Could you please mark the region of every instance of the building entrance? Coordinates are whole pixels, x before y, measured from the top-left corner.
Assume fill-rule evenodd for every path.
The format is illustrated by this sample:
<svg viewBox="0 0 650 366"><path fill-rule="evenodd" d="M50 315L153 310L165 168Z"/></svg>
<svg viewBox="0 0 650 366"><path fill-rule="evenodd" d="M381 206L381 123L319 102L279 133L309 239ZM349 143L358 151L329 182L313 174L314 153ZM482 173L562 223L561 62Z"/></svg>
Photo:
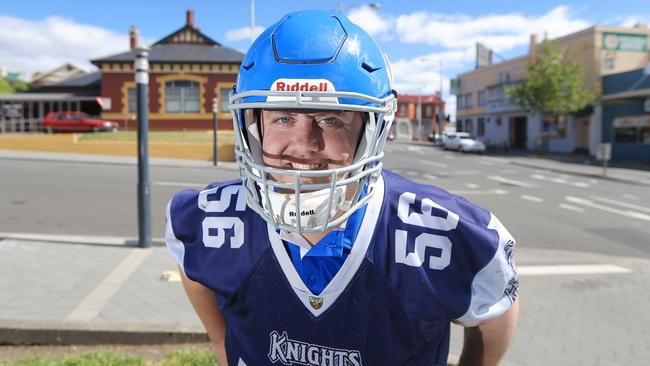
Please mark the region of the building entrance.
<svg viewBox="0 0 650 366"><path fill-rule="evenodd" d="M509 123L509 144L510 148L526 148L527 142L527 117L523 116L517 117L511 117Z"/></svg>

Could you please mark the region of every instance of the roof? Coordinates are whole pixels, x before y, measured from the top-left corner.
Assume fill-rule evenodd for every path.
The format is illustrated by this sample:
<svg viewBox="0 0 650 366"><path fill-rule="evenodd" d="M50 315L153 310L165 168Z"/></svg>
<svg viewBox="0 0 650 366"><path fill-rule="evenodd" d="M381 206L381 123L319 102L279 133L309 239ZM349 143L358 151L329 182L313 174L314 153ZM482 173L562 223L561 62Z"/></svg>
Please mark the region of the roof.
<svg viewBox="0 0 650 366"><path fill-rule="evenodd" d="M190 25L186 25L166 36L161 39L153 45L164 44L168 44L174 42L188 42L187 40L175 39L176 37L185 33L191 33L190 37L186 37L186 39L191 37L195 39L190 43L202 43L211 45L222 46L222 45L204 34L198 29Z"/></svg>
<svg viewBox="0 0 650 366"><path fill-rule="evenodd" d="M76 95L72 93L34 93L28 92L26 93L22 93L0 94L0 101L7 102L28 102L51 101L75 101L92 100L96 100L96 96L82 96Z"/></svg>
<svg viewBox="0 0 650 366"><path fill-rule="evenodd" d="M241 63L245 55L240 52L230 48L216 45L192 44L187 44L178 43L174 44L154 44L151 48L149 54L149 63L168 63L177 62L200 63ZM95 65L107 62L134 62L135 58L135 52L132 50L125 52L97 59L90 61Z"/></svg>
<svg viewBox="0 0 650 366"><path fill-rule="evenodd" d="M398 94L398 102L403 103L418 103L418 98L421 97L421 103L440 103L440 99L436 94L435 96L429 95L424 95L420 96L414 95L408 95Z"/></svg>

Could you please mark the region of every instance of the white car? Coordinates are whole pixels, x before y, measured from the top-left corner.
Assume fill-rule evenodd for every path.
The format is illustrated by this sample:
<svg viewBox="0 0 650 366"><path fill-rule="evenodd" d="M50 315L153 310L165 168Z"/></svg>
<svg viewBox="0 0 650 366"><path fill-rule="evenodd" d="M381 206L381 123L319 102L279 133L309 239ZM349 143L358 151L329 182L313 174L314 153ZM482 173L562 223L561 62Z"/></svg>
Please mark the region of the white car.
<svg viewBox="0 0 650 366"><path fill-rule="evenodd" d="M443 137L443 148L446 149L457 150L463 152L477 152L481 153L485 152L486 148L484 144L480 141L476 139L470 134L466 132L459 132L455 133L450 133Z"/></svg>

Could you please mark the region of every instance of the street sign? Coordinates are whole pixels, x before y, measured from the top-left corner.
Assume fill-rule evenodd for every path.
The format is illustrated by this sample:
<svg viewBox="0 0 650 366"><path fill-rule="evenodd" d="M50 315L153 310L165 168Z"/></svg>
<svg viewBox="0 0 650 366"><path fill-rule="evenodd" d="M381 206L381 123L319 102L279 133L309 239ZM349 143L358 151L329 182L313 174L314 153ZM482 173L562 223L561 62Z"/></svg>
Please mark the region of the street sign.
<svg viewBox="0 0 650 366"><path fill-rule="evenodd" d="M97 102L100 106L102 110L110 110L112 107L112 102L110 97L96 97L96 100Z"/></svg>
<svg viewBox="0 0 650 366"><path fill-rule="evenodd" d="M599 143L597 147L596 154L596 158L599 160L607 161L611 159L611 143Z"/></svg>
<svg viewBox="0 0 650 366"><path fill-rule="evenodd" d="M647 35L643 34L617 33L618 32L602 32L602 47L604 50L625 51L630 51L643 52L647 51Z"/></svg>

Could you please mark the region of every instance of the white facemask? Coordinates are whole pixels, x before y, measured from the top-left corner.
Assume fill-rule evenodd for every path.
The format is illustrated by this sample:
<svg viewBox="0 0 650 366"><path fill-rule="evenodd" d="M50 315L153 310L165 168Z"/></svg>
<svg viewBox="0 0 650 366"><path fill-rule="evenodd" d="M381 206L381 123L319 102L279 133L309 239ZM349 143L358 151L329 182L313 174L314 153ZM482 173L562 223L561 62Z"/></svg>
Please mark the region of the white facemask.
<svg viewBox="0 0 650 366"><path fill-rule="evenodd" d="M268 207L266 200L261 200L264 208L274 213L276 222L298 228L297 218L300 217L300 224L302 228L311 227L325 227L339 212L349 210L352 202L346 200L347 185L343 185L335 188L332 197L332 202L329 213L327 211L331 188L299 194L300 200L300 213L298 210L295 194L289 194L274 192L268 192L269 201L273 208L272 210Z"/></svg>

